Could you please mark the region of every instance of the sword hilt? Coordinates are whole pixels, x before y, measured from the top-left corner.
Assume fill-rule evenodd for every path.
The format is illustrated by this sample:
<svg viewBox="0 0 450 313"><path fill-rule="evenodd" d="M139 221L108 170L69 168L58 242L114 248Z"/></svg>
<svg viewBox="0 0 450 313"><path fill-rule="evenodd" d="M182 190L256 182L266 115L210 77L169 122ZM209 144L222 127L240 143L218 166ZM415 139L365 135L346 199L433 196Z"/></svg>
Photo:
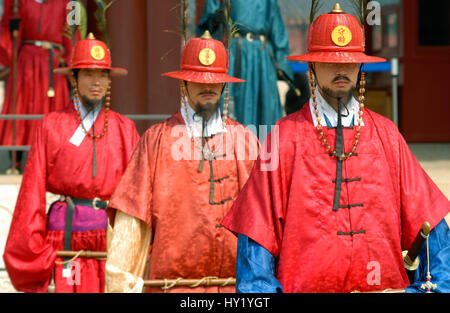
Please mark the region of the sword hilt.
<svg viewBox="0 0 450 313"><path fill-rule="evenodd" d="M417 234L410 248L404 256L404 263L407 270L413 271L417 268L419 263L417 257L422 246L426 239L427 239L431 229L429 222L424 222L420 230Z"/></svg>

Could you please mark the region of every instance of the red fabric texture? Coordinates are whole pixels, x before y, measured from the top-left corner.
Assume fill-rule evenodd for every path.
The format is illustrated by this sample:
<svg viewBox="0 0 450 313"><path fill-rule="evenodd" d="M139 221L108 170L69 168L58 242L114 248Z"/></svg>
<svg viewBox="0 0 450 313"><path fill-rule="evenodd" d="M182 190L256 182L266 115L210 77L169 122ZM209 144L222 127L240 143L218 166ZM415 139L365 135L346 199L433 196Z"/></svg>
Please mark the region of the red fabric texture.
<svg viewBox="0 0 450 313"><path fill-rule="evenodd" d="M93 142L87 135L79 147L68 142L79 125L77 114L72 104L61 111L50 113L41 121L28 157L3 257L10 279L17 290L27 292L46 292L55 266L56 254L62 243L58 238L62 238L62 232L48 231L45 198L46 191L61 195L87 199L98 197L104 200L109 199L125 168L139 137L133 122L113 111L109 111L109 125L104 137L96 141L97 169L97 176L92 178ZM84 234L73 233L73 250L78 248L100 251L105 251L105 231L91 231ZM104 283L103 269L98 271L89 269L86 273L86 283L99 279ZM102 130L105 122L105 112L103 107L95 123L95 130ZM86 260L81 264L90 264L98 261ZM92 290L87 285L84 290ZM99 265L92 265L92 269Z"/></svg>
<svg viewBox="0 0 450 313"><path fill-rule="evenodd" d="M423 170L393 123L387 119L365 108L363 117L364 123L355 156L343 162L343 178L361 178L360 181L342 182L340 205L364 204L349 208L341 208L336 212L332 210L336 175L336 159L330 157L318 138L318 133L313 124L309 105L305 105L302 110L284 118L277 123L279 131L279 149L272 150L272 136L268 136L261 151L272 151L272 157L265 162L259 158L245 187L222 224L233 232L246 235L265 247L277 260L276 275L286 292L340 292L382 290L388 288L405 288L408 284L401 251L409 248L424 221L429 221L433 228L450 210L450 203ZM355 130L344 128L344 151L351 150ZM324 133L329 143L335 143L336 130L323 127ZM264 166L276 157L279 159L279 166L270 171L264 171ZM338 232L356 232L362 230L366 232L352 235L338 235Z"/></svg>
<svg viewBox="0 0 450 313"><path fill-rule="evenodd" d="M19 50L18 55L17 78L17 95L16 114L44 114L62 109L69 104L69 94L67 81L64 76L53 74L53 87L55 91L55 97L50 98L46 95L49 87L49 51L31 44L23 44L23 40L29 40L48 41L62 45L65 49L64 55L58 50L53 50L53 68L59 67L59 60L57 56L62 57L69 64L72 57L72 42L70 38L63 36L63 28L66 23L66 17L69 12L66 7L69 0L53 1L41 4L33 0L19 0L19 18L21 18L18 44ZM12 67L13 44L9 29L9 23L13 16L13 0L4 0L4 12L0 26L0 63L8 67ZM33 120L16 120L16 145L31 145L34 132L39 125L39 121ZM0 125L0 145L12 145L12 138L13 120L1 120ZM7 83L5 97L2 114L13 114L12 83L12 72L10 72Z"/></svg>
<svg viewBox="0 0 450 313"><path fill-rule="evenodd" d="M151 127L142 137L117 188L111 198L110 207L122 211L147 223L151 228L151 261L148 279L199 279L209 276L224 278L235 277L237 238L219 225L245 183L257 156L258 142L254 134L239 123L227 119L227 136L217 135L207 141L211 148L220 146L220 138L227 137L222 143L223 149L213 161L214 179L225 178L214 184L214 201L219 202L229 197L233 199L217 206L209 203L210 192L210 162L205 161L203 171L199 173L200 154L199 150L188 136L185 124L179 111L166 121ZM183 287L174 287L166 292L234 292L234 286L222 287L208 286L195 288ZM164 292L159 288L147 288L147 292ZM252 161L249 157L251 150L255 154ZM180 155L174 152L183 151Z"/></svg>
<svg viewBox="0 0 450 313"><path fill-rule="evenodd" d="M62 276L63 265L57 263L65 261L58 257L55 261L54 273L55 289L55 293L99 293L104 292L105 282L105 260L99 260L92 258L77 258L76 261L79 265L79 272L75 265L72 269L72 276L68 278ZM106 251L106 229L81 232L73 232L72 239L72 251L84 250L97 251ZM47 237L48 242L56 251L64 250L64 231L49 231Z"/></svg>

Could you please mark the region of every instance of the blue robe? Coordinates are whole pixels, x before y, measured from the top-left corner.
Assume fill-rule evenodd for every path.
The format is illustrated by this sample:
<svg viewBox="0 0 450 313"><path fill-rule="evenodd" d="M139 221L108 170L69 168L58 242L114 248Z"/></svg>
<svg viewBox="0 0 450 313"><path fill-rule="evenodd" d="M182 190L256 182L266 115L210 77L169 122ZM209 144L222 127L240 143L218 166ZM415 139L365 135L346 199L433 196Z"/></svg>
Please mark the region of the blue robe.
<svg viewBox="0 0 450 313"><path fill-rule="evenodd" d="M283 288L275 277L275 259L265 248L246 236L238 234L238 244L236 274L236 292L241 293L270 293L283 292ZM443 220L430 232L429 239L430 265L431 281L438 286L431 292L450 293L450 230L445 220ZM427 248L425 242L420 251L418 257L421 263L415 273L415 282L406 288L406 293L423 293L427 291L422 289L421 285L426 282L427 268Z"/></svg>
<svg viewBox="0 0 450 313"><path fill-rule="evenodd" d="M254 125L258 131L260 125L268 125L267 129L283 116L283 109L281 105L277 85L278 75L274 61L275 59L280 70L292 80L293 76L292 71L285 57L289 55L289 44L288 35L283 22L278 5L277 0L254 0L250 1L238 0L231 0L231 17L233 22L237 23L241 36L233 37L230 47L230 60L229 75L245 79L246 83L230 85L230 95L234 102L230 104L230 112L235 119L245 125ZM224 41L225 29L224 19L218 18L217 10L224 7L226 2L215 0L207 0L205 6L202 18L197 29L198 35L202 35L205 30L209 30L216 40ZM249 41L245 36L249 32L258 35L253 41ZM259 39L259 35L264 35L267 39L265 44ZM240 53L237 59L238 50Z"/></svg>

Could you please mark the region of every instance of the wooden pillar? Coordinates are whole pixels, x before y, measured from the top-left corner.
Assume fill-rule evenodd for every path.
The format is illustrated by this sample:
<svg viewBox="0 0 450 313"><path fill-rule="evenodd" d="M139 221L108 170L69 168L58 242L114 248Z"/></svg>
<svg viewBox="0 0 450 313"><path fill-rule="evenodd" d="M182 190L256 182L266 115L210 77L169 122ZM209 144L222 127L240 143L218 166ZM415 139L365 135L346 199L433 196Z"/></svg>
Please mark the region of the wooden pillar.
<svg viewBox="0 0 450 313"><path fill-rule="evenodd" d="M122 114L173 114L180 108L179 84L177 80L161 76L164 72L179 70L182 44L182 36L176 33L180 31L180 14L179 0L154 1L140 0L132 1L115 1L107 11L107 24L113 67L125 67L130 72L126 77L113 78L111 102L113 109ZM97 7L93 0L86 0L85 4L88 15L88 31L93 32L96 38L102 38L97 28L94 13ZM135 121L138 130L141 134L151 125L159 121Z"/></svg>
<svg viewBox="0 0 450 313"><path fill-rule="evenodd" d="M195 22L196 20L196 25L198 25L202 16L206 0L196 0L196 15Z"/></svg>
<svg viewBox="0 0 450 313"><path fill-rule="evenodd" d="M115 1L107 11L107 23L113 67L125 67L129 72L127 76L114 78L112 80L112 93L111 98L112 108L122 114L144 114L148 113L146 109L148 101L147 88L148 86L147 81L148 79L146 69L148 64L147 43L147 24L146 7L149 2L145 0L135 0L131 1ZM136 125L140 134L144 131L148 123L141 121L136 121Z"/></svg>
<svg viewBox="0 0 450 313"><path fill-rule="evenodd" d="M96 25L96 21L95 16L94 14L97 8L97 4L92 0L87 0L83 1L83 3L84 7L85 5L87 16L87 31L86 35L92 32L96 38L101 39L102 39Z"/></svg>
<svg viewBox="0 0 450 313"><path fill-rule="evenodd" d="M110 41L113 66L126 68L129 72L128 76L113 78L112 89L112 108L122 114L174 114L180 105L179 85L177 80L160 76L165 72L178 70L180 66L181 36L174 33L180 29L179 22L179 9L177 0L157 1L135 0L131 1L115 1L107 12L107 24ZM88 1L89 31L97 32L93 15L96 9L96 4ZM158 121L135 121L138 130L141 134L151 125Z"/></svg>
<svg viewBox="0 0 450 313"><path fill-rule="evenodd" d="M154 1L147 5L147 54L148 62L146 67L148 80L147 85L148 100L146 109L148 114L173 114L180 108L180 98L179 81L175 79L161 76L162 73L179 70L182 45L182 36L177 33L181 30L180 21L180 9L178 0L167 0L165 1ZM146 69L142 66L142 70Z"/></svg>

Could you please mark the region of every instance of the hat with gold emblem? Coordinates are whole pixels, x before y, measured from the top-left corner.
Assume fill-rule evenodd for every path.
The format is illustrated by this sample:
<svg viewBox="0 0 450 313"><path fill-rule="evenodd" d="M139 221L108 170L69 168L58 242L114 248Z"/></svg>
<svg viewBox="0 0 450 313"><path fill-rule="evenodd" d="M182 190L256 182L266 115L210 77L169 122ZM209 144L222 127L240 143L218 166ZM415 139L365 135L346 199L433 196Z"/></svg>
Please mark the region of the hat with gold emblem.
<svg viewBox="0 0 450 313"><path fill-rule="evenodd" d="M213 39L208 30L199 38L192 38L183 49L181 60L181 70L162 74L162 75L186 81L201 83L224 83L245 82L244 80L227 75L228 69L228 54L222 42Z"/></svg>
<svg viewBox="0 0 450 313"><path fill-rule="evenodd" d="M109 49L103 41L97 40L91 32L86 39L78 41L75 46L72 61L69 67L58 68L53 71L56 73L70 75L73 69L105 69L109 70L111 76L123 76L129 72L123 68L115 68L111 67L111 55Z"/></svg>
<svg viewBox="0 0 450 313"><path fill-rule="evenodd" d="M321 15L310 25L308 37L308 54L287 57L287 59L306 62L339 63L373 63L386 61L385 59L373 56L369 56L364 53L365 49L365 41L363 28L356 17L345 13L337 2L330 13Z"/></svg>

